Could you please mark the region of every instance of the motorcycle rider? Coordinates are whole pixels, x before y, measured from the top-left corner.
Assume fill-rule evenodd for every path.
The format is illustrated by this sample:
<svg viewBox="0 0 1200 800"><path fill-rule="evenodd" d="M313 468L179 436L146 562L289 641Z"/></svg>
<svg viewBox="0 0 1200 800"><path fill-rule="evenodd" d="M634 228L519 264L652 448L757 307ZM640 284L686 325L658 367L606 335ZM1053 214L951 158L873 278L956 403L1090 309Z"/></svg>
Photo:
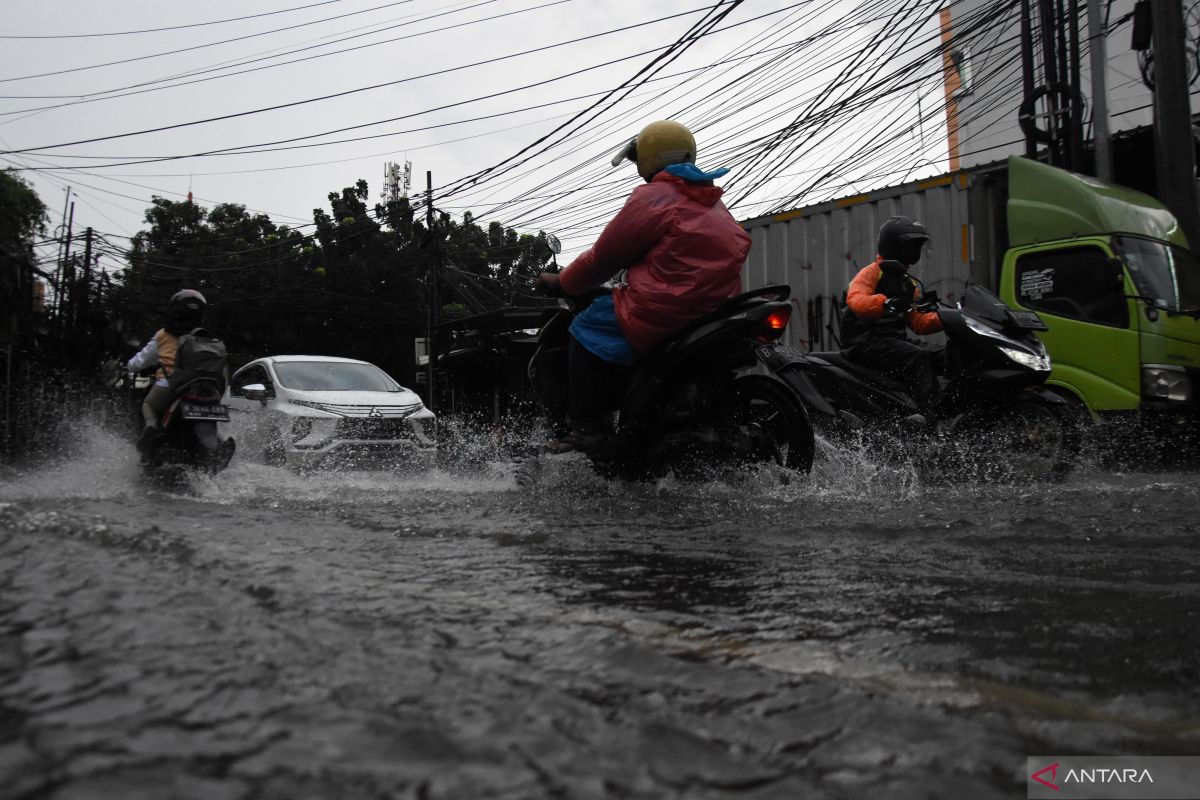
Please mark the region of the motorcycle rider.
<svg viewBox="0 0 1200 800"><path fill-rule="evenodd" d="M170 403L172 396L168 380L174 369L179 337L202 325L207 304L202 294L196 290L185 289L175 293L168 302L166 323L135 356L126 363L126 368L136 373L158 365L155 382L143 401L142 410L145 426L137 446L144 454L160 429L160 418Z"/></svg>
<svg viewBox="0 0 1200 800"><path fill-rule="evenodd" d="M918 286L907 274L907 269L918 263L924 246L931 240L927 230L920 222L908 217L894 216L885 221L878 231L876 260L861 269L849 284L842 321L843 349L847 357L903 384L923 414L928 415L936 401L938 389L931 352L906 338L906 327L919 335L933 334L943 329L937 312L922 312L912 309ZM880 267L885 261L897 261L905 267L904 275L897 269Z"/></svg>
<svg viewBox="0 0 1200 800"><path fill-rule="evenodd" d="M546 272L538 276L538 286L552 294L582 295L624 271L623 280L577 315L572 323L569 350L569 414L573 431L561 444L561 448L592 449L603 439L602 415L616 404L632 363L699 317L712 311L741 291L741 269L750 247L750 239L720 200L723 191L712 182L729 171L725 167L707 173L696 167L696 142L689 129L676 121L662 120L648 123L611 161L614 167L626 159L633 161L646 184L636 188L590 249L557 274Z"/></svg>

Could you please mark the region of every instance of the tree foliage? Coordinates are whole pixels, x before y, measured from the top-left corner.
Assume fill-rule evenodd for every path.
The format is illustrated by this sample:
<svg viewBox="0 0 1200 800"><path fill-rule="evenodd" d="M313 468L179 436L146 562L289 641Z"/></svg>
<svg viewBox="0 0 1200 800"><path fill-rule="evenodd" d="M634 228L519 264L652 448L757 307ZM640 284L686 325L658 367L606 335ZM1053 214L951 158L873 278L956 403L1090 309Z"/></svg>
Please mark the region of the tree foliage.
<svg viewBox="0 0 1200 800"><path fill-rule="evenodd" d="M134 236L127 267L117 289L109 294L110 315L120 319L119 327L143 338L161 324L161 313L170 295L181 288L197 288L210 300L209 326L221 334L241 360L272 354L301 353L355 357L372 361L399 376L412 375L414 337L425 336L433 264L440 262L440 304L444 312L476 313L510 304L515 295L522 294L552 255L544 234L522 236L494 221L484 230L468 211L460 222L439 211L431 231L406 197L370 207L367 181L328 194L328 208L314 208L312 233L274 224L266 215L252 214L239 204L221 204L212 208L155 197L145 216L147 228Z"/></svg>
<svg viewBox="0 0 1200 800"><path fill-rule="evenodd" d="M33 247L37 238L45 232L46 208L34 190L12 171L0 171L0 320L11 321L16 327L5 324L0 331L0 340L26 332L33 309L33 283L36 267L36 261Z"/></svg>

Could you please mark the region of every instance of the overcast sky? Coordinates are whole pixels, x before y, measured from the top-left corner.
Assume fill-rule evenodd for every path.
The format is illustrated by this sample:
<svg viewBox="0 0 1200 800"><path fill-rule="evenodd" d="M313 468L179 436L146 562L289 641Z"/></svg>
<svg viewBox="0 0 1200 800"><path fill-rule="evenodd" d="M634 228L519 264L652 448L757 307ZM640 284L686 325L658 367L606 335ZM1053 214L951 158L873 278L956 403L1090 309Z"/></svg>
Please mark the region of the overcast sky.
<svg viewBox="0 0 1200 800"><path fill-rule="evenodd" d="M326 195L365 177L377 198L386 161L412 162L413 194L425 189L425 172L431 170L436 191L483 169L502 163L633 77L711 11L717 0L402 0L216 0L208 3L43 1L7 4L0 63L0 146L3 165L40 168L23 172L51 211L51 227L60 224L67 185L73 187L76 232L89 225L121 241L141 228L151 195L183 200L190 189L202 205L235 202L297 228L311 223L313 208L327 206ZM580 120L550 151L530 150L530 160L470 191L460 191L434 203L458 215L466 208L531 233L541 228L562 236L566 258L584 248L638 180L633 167L607 168L607 156L647 121L670 115L697 128L701 167L715 168L714 154L745 160L769 133L792 119L807 93L825 91L858 47L897 23L866 13L887 3L747 0L633 94ZM839 136L804 142L785 174L741 198L733 212L742 219L757 214L820 171L825 148L856 132L843 126ZM907 157L927 174L936 171L940 135L934 119L916 130ZM774 73L736 83L734 67L761 65L785 49L797 59ZM941 91L934 81L899 94L904 108ZM794 44L857 14L861 22L798 48ZM903 20L932 20L934 5L908 2ZM824 197L857 190L848 177L825 179ZM270 152L200 156L194 154L247 147L272 148ZM722 143L715 154L705 141Z"/></svg>

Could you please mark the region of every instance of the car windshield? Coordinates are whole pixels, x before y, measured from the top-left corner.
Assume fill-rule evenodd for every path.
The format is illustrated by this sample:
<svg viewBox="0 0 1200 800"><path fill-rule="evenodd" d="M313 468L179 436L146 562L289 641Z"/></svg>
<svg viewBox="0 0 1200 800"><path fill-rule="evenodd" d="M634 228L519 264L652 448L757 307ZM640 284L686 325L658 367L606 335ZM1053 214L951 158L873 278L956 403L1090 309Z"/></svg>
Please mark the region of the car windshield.
<svg viewBox="0 0 1200 800"><path fill-rule="evenodd" d="M1126 236L1116 236L1113 241L1114 246L1125 262L1139 294L1161 301L1165 308L1178 311L1191 311L1200 310L1200 261L1195 254L1180 247L1153 240Z"/></svg>
<svg viewBox="0 0 1200 800"><path fill-rule="evenodd" d="M363 363L320 361L288 361L275 363L274 367L279 383L289 389L312 391L376 391L399 392L403 389L384 372L375 366Z"/></svg>

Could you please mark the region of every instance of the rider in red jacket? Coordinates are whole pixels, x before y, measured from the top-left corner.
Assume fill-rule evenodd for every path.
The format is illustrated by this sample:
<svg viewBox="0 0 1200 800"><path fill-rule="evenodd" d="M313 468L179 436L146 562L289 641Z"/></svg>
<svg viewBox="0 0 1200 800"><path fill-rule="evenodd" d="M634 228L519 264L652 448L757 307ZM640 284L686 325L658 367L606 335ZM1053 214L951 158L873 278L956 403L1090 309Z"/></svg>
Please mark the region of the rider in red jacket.
<svg viewBox="0 0 1200 800"><path fill-rule="evenodd" d="M722 190L712 182L728 170L704 172L695 167L696 145L690 130L675 121L657 121L646 126L613 160L614 167L626 158L635 162L646 184L636 188L616 217L608 224L594 245L558 274L542 273L538 282L549 290L579 295L625 272L609 297L598 298L571 324L570 401L574 443L585 449L600 440L602 414L618 399L628 366L695 319L711 311L741 291L741 269L750 248L750 238L720 201Z"/></svg>

